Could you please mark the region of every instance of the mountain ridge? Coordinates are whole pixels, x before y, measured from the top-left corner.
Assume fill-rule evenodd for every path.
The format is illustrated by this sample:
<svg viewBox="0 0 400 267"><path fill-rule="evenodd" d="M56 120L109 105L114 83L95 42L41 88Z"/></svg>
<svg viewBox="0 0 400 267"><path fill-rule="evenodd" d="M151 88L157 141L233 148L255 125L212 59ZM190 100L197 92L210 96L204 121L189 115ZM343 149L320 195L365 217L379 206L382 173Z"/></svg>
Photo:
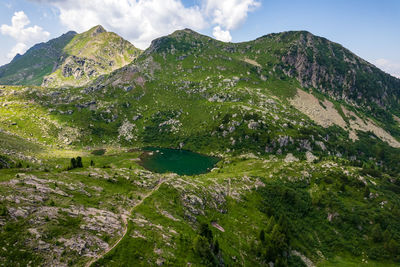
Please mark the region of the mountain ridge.
<svg viewBox="0 0 400 267"><path fill-rule="evenodd" d="M52 86L62 85L73 86L79 86L87 83L95 77L121 67L131 62L141 51L116 34L111 32L107 32L100 24L93 27L86 32L79 34L73 31L70 31L45 43L38 43L33 46L23 55L16 56L10 63L0 67L0 83L9 84L9 85L16 84ZM75 49L80 45L80 50ZM97 49L105 49L101 52ZM61 72L60 68L65 68Z"/></svg>
<svg viewBox="0 0 400 267"><path fill-rule="evenodd" d="M28 85L26 84L40 85L42 77L47 74L50 73L56 63L57 64L58 59L62 54L62 49L73 37L77 33L70 31L45 43L40 43L35 45L29 49L25 53L9 63L0 67L0 83L9 84L21 84Z"/></svg>

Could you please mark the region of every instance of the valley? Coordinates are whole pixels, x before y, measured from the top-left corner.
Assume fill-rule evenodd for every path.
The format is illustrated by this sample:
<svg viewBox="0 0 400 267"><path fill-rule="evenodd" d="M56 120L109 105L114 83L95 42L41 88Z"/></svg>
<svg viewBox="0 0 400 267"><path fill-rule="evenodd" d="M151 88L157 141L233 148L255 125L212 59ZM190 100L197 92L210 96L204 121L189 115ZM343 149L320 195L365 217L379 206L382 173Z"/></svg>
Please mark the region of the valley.
<svg viewBox="0 0 400 267"><path fill-rule="evenodd" d="M154 40L148 49L141 51L98 26L85 33L75 35L63 46L70 54L70 61L63 61L55 72L38 74L34 80L21 82L0 76L0 124L0 260L4 266L188 266L313 266L398 266L400 259L400 166L400 125L396 118L400 117L400 80L385 73L338 44L304 31L271 34L244 43L224 43L186 28ZM76 57L89 58L85 71L106 62L98 55L115 46L123 44L109 54L118 65L97 69L94 76L81 75L59 76ZM17 59L29 62L30 51Z"/></svg>

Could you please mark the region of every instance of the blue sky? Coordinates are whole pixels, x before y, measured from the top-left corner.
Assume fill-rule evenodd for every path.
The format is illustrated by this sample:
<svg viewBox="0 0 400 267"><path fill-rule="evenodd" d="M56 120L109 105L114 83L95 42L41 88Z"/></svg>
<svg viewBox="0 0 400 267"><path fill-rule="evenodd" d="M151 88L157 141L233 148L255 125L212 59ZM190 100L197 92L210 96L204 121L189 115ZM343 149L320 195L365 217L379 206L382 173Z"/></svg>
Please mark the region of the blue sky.
<svg viewBox="0 0 400 267"><path fill-rule="evenodd" d="M400 77L400 1L396 0L241 0L93 0L89 1L75 0L2 0L0 4L0 65L8 63L14 51L23 52L35 43L56 37L69 30L84 31L97 24L102 24L106 29L114 31L141 48L146 48L152 39L169 33L177 29L188 27L202 33L224 41L236 42L254 39L268 33L292 30L306 30L341 44L363 58L392 74ZM14 28L11 21L14 16L16 21ZM2 27L7 24L11 27ZM17 17L14 12L19 12Z"/></svg>

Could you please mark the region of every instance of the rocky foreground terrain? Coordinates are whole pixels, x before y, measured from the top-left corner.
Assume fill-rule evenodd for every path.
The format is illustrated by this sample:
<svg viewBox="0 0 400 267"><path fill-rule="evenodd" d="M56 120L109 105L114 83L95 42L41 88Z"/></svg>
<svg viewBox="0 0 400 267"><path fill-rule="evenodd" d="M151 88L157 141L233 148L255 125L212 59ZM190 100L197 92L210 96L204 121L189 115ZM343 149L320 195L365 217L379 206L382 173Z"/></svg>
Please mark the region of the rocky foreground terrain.
<svg viewBox="0 0 400 267"><path fill-rule="evenodd" d="M400 81L358 57L340 45L303 31L272 34L245 43L224 43L186 29L155 40L148 49L142 51L99 26L80 34L70 32L45 44L38 44L0 69L0 118L0 265L7 266L210 266L398 266L400 261L400 184L398 163L400 159ZM170 173L154 173L141 166L143 148L150 146L183 149L220 157L220 161L207 173L189 176ZM38 52L43 60L34 65L29 63L37 60ZM49 71L38 73L38 65Z"/></svg>

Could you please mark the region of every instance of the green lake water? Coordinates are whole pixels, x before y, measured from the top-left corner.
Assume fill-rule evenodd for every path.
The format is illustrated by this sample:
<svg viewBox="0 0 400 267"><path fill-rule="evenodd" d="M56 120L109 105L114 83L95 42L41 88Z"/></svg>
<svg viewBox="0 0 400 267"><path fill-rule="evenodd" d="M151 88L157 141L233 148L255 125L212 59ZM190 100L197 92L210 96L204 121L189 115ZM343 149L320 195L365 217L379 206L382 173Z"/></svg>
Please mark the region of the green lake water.
<svg viewBox="0 0 400 267"><path fill-rule="evenodd" d="M213 157L185 150L174 149L160 148L147 148L143 151L145 151L141 157L141 165L145 168L151 171L159 173L163 173L170 172L175 173L181 175L194 175L209 172L219 160L217 157Z"/></svg>

